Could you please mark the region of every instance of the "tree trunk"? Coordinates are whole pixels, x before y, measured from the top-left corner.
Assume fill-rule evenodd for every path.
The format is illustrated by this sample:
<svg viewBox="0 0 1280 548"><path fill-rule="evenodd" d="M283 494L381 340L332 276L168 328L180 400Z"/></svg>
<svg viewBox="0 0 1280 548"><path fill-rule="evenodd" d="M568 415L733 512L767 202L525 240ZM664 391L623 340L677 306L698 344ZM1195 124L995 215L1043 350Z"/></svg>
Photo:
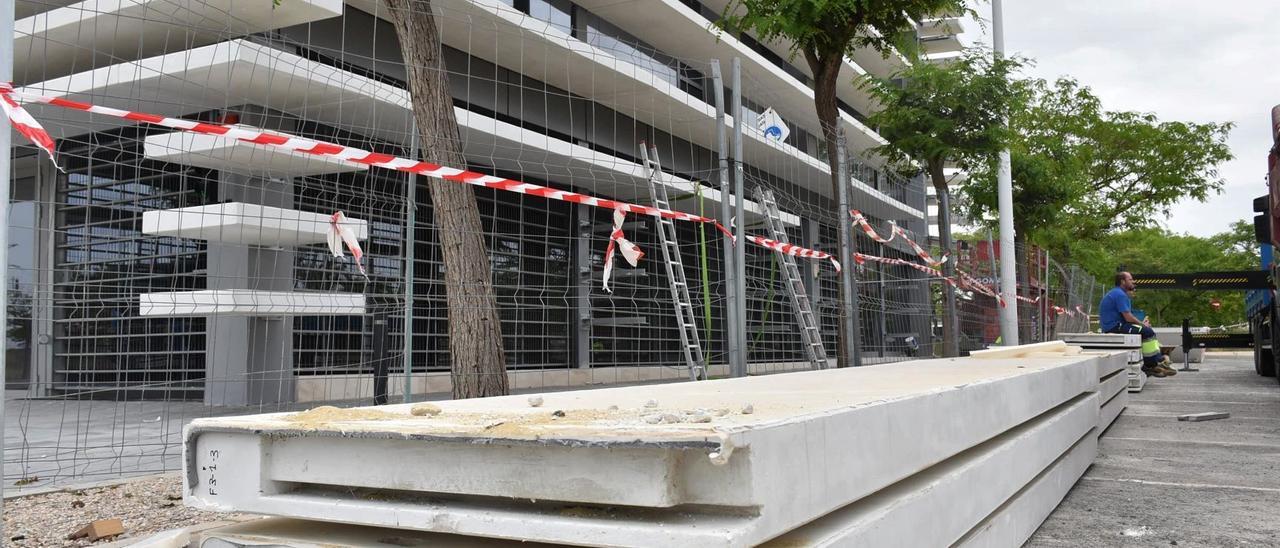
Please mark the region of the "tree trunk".
<svg viewBox="0 0 1280 548"><path fill-rule="evenodd" d="M928 169L938 200L938 220L940 245L944 254L952 252L953 248L948 184L944 172L944 159L938 158L928 160ZM959 323L958 319L955 287L943 282L942 287L944 294L943 326L943 353L945 357L959 357ZM955 263L957 258L953 256L942 265L944 275L948 278L955 278Z"/></svg>
<svg viewBox="0 0 1280 548"><path fill-rule="evenodd" d="M504 395L509 392L501 327L481 220L473 189L468 185L431 178L428 183L444 266L447 296L452 392L455 399ZM466 167L460 148L460 138L442 55L442 47L430 0L385 0L398 35L406 70L414 117L417 123L422 160L461 169Z"/></svg>
<svg viewBox="0 0 1280 548"><path fill-rule="evenodd" d="M841 182L839 175L838 142L838 131L839 115L836 91L838 80L841 56L833 56L820 60L811 55L806 55L815 79L815 108L826 144L828 162L831 171L832 191L831 198L837 205ZM848 367L852 365L851 356L847 355L844 335L847 331L847 322L852 320L846 316L843 305L840 305L839 326L837 341L837 367ZM853 242L849 240L850 234L842 221L848 218L849 212L836 211L838 243L841 249L847 246L853 250ZM838 302L844 303L844 291L852 290L842 284L838 284ZM854 269L854 264L846 267Z"/></svg>

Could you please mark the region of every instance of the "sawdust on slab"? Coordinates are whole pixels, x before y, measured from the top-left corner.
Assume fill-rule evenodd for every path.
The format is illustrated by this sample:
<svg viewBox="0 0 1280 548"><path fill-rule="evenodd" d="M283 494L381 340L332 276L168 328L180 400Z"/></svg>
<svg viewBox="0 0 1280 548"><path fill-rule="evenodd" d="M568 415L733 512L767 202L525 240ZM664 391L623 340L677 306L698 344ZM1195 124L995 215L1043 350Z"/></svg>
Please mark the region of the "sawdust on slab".
<svg viewBox="0 0 1280 548"><path fill-rule="evenodd" d="M317 427L336 422L367 421L410 418L409 416L371 409L361 408L344 409L331 406L321 406L303 412L295 413L286 416L282 419L302 427Z"/></svg>

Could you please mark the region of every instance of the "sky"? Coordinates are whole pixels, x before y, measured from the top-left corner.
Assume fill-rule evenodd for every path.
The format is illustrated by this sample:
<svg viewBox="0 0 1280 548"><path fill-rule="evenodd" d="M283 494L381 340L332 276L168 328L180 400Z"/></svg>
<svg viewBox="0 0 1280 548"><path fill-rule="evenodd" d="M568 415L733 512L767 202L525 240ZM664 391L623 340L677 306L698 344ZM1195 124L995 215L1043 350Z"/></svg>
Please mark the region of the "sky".
<svg viewBox="0 0 1280 548"><path fill-rule="evenodd" d="M1130 110L1154 113L1163 120L1236 123L1228 142L1236 159L1218 167L1226 183L1222 192L1201 203L1190 199L1176 205L1162 224L1175 232L1206 236L1225 231L1232 221L1252 218L1251 199L1266 193L1266 157L1271 145L1270 110L1280 99L1280 0L1007 0L1003 2L1006 51L1036 60L1034 65L1026 74L1050 80L1066 74L1091 87L1108 110ZM986 21L986 29L970 21L962 38L967 43L990 44L990 1L974 4L974 8Z"/></svg>

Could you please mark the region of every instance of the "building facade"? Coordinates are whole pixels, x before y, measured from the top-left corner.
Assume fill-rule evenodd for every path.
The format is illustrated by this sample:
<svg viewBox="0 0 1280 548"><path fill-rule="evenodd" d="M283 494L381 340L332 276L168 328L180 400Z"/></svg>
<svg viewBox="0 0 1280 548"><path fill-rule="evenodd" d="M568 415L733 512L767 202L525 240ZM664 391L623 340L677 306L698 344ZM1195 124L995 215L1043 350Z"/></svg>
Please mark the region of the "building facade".
<svg viewBox="0 0 1280 548"><path fill-rule="evenodd" d="M58 141L58 168L15 138L13 250L9 379L39 396L122 394L236 405L367 396L375 371L401 369L407 331L413 373L447 371L449 363L443 269L427 180L405 174L177 134L171 130L33 105L28 108ZM720 166L712 59L723 68L725 97L733 96L727 70L736 57L743 67L744 175L748 189L761 184L776 190L792 242L835 253L834 201L807 68L789 59L785 44L768 45L708 31L726 2L713 0L452 0L435 2L461 143L471 170L606 198L650 204L649 185L638 157L640 142L657 145L675 209L720 217ZM178 3L140 1L103 11L93 2L19 2L14 81L26 91L162 115L257 127L411 158L418 154L398 40L385 8L375 0L285 0L278 5L211 0ZM612 294L601 291L600 278L612 211L506 192L476 189L499 303L509 368L530 371L612 367L662 367L684 363L652 222L629 218L626 236L651 253L644 264L615 270ZM851 202L881 226L892 220L918 234L927 234L925 182L889 173L866 151L884 141L863 123L873 103L851 80L861 73L887 77L908 61L868 51L845 60L850 83L840 88L841 122L851 149ZM364 223L368 278L331 254L321 240L272 240L262 213L212 237L147 229L143 217L147 211L175 212L241 203L296 215L342 212ZM931 289L911 268L869 266L859 269L861 344L869 359L914 355L931 340ZM776 256L751 246L747 250L749 361L780 364L804 360L796 323L784 299ZM725 361L723 242L714 229L678 223L680 248L710 362ZM140 310L140 294L301 294L286 312L256 313L257 299L207 313L150 313ZM834 356L837 278L817 263L805 263L804 277ZM784 143L754 130L754 119L768 107L779 113L791 129ZM883 246L859 235L859 252L910 258L901 242ZM362 295L362 308L337 308L325 296ZM762 210L748 192L747 227L758 230Z"/></svg>

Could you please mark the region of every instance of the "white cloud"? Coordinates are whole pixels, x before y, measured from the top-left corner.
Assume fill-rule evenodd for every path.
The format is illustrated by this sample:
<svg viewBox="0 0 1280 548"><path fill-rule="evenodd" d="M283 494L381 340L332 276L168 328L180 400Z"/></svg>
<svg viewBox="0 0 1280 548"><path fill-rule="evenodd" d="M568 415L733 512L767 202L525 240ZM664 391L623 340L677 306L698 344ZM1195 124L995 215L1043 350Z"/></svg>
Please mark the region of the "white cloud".
<svg viewBox="0 0 1280 548"><path fill-rule="evenodd" d="M1222 193L1202 203L1191 200L1176 205L1163 224L1172 230L1205 236L1225 230L1232 221L1251 218L1251 199L1265 193L1266 155L1271 146L1269 111L1280 100L1280 40L1274 26L1280 19L1280 2L1273 0L1202 1L1198 0L1079 0L1072 2L1041 0L1004 1L1005 38L1007 50L1037 60L1028 74L1049 79L1068 74L1091 87L1109 109L1153 112L1162 119L1201 122L1233 122L1237 125L1228 142L1236 159L1219 167L1228 184ZM990 24L985 31L971 23L968 41L990 43ZM990 3L973 5L987 19Z"/></svg>

